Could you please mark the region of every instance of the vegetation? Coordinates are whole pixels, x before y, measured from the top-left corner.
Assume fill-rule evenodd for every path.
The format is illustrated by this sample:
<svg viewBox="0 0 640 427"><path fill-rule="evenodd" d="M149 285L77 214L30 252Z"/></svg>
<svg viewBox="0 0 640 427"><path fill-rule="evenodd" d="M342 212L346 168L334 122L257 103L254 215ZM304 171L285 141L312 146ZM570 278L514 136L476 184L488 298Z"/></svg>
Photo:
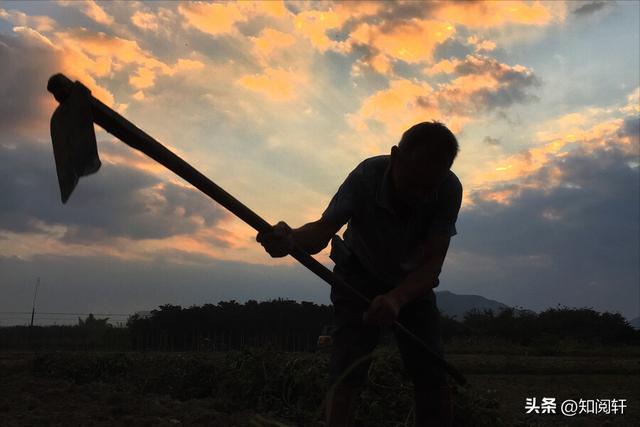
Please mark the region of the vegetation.
<svg viewBox="0 0 640 427"><path fill-rule="evenodd" d="M24 354L16 355L26 367L20 378L14 363L9 373L3 371L3 362L0 358L0 378L7 392L22 384L45 384L45 389L56 387L64 392L42 395L38 404L27 398L26 419L43 404L56 399L67 411L63 416L85 418L85 425L95 425L102 418L102 425L145 425L272 426L320 426L326 390L330 387L326 382L327 353L286 352L262 348L248 348L241 351L215 352L65 352L39 353L29 359ZM468 376L471 385L467 388L454 387L455 427L477 426L481 427L575 425L595 426L606 425L638 425L640 410L631 404L624 416L582 416L575 419L576 424L563 424L570 419L560 416L525 415L523 409L526 396L554 396L558 398L625 398L632 402L639 398L635 380L640 372L639 359L612 359L608 357L539 357L488 355L454 355L449 359ZM374 352L367 386L361 394L357 412L357 426L384 427L407 427L412 425L412 386L401 374L401 363L395 347L383 346ZM0 411L10 416L15 415L14 403L6 403L13 397L0 393ZM73 398L84 402L71 408L69 393L75 390L82 394ZM25 396L22 391L13 398L15 404L24 406ZM50 412L63 411L50 405ZM231 423L224 415L237 418ZM91 397L85 403L84 394ZM14 425L33 425L26 422ZM92 405L102 408L88 409ZM87 411L99 412L88 415Z"/></svg>
<svg viewBox="0 0 640 427"><path fill-rule="evenodd" d="M605 345L627 343L640 344L640 331L635 330L621 314L605 312L601 313L589 308L571 308L565 306L548 309L538 314L527 311L517 311L511 308L503 310L497 314L490 311L479 312L473 311L466 314L463 323L464 327L469 328L462 334L499 337L511 343L526 345L543 341L553 343L569 338L594 344L600 344Z"/></svg>
<svg viewBox="0 0 640 427"><path fill-rule="evenodd" d="M239 350L251 347L265 347L285 351L315 351L319 335L328 333L332 319L332 308L326 305L278 299L264 302L251 300L243 304L231 301L184 308L174 305L163 305L148 316L131 315L125 328L115 328L105 319L97 319L92 315L85 319L79 319L76 326L24 327L0 327L0 349L184 351L220 351ZM484 353L507 351L528 354L550 355L571 352L583 352L595 348L618 348L625 345L640 346L640 331L634 329L619 313L600 313L589 308L558 307L546 310L538 314L529 311L506 309L496 313L492 311L471 311L460 321L442 315L443 337L449 351ZM381 342L390 342L387 335Z"/></svg>
<svg viewBox="0 0 640 427"><path fill-rule="evenodd" d="M224 350L239 349L251 346L268 346L289 351L311 351L315 349L318 337L324 326L331 323L332 307L308 302L299 303L289 300L278 299L266 302L250 300L243 305L233 301L184 308L173 305L165 305L154 311L150 317L133 316L127 323L131 333L132 348L138 350L186 351L191 350Z"/></svg>
<svg viewBox="0 0 640 427"><path fill-rule="evenodd" d="M106 320L90 316L73 326L0 328L0 348L14 350L0 352L0 416L17 422L7 425L38 425L73 419L84 425L320 426L325 396L331 385L327 383L328 352L314 348L318 336L331 321L331 307L279 300L268 302L239 304L233 301L199 307L161 306L147 317L132 316L124 328L112 327ZM555 396L559 399L580 398L624 398L631 402L638 400L636 379L640 373L639 335L620 315L559 306L538 314L515 310L471 312L461 321L442 317L448 360L469 378L470 388L454 387L455 426L566 426L567 417L524 414L524 402L527 397ZM372 356L368 386L361 392L356 426L401 427L413 425L412 386L402 374L401 360L394 344L385 338ZM616 425L640 425L640 410L629 404L628 414L578 418L574 420L585 426Z"/></svg>
<svg viewBox="0 0 640 427"><path fill-rule="evenodd" d="M212 398L212 406L219 412L236 413L248 410L263 414L269 418L281 420L287 425L312 425L323 417L324 399L329 386L326 381L327 353L300 353L263 349L246 349L220 353L51 353L39 355L34 361L34 371L41 376L66 379L78 384L109 383L137 394L148 393L166 395L181 400ZM369 384L362 394L357 416L360 425L374 427L411 425L412 409L412 386L401 376L401 362L394 348L384 347L376 351L369 375ZM499 404L480 390L472 391L456 388L457 425L472 425L501 426L497 410Z"/></svg>

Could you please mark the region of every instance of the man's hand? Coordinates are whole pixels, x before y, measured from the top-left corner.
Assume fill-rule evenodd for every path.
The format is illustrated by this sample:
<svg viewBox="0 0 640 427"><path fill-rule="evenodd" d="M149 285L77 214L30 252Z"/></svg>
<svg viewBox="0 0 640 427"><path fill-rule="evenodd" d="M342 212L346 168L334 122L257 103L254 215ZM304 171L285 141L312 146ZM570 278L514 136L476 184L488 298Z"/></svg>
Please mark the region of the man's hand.
<svg viewBox="0 0 640 427"><path fill-rule="evenodd" d="M372 325L387 326L392 325L397 318L401 307L400 303L391 292L386 294L379 295L373 299L367 311L363 315L363 321L368 324Z"/></svg>
<svg viewBox="0 0 640 427"><path fill-rule="evenodd" d="M292 234L292 230L285 222L281 221L274 226L270 232L262 233L263 232L257 234L256 239L272 257L283 257L289 254L290 251L293 246L294 242Z"/></svg>

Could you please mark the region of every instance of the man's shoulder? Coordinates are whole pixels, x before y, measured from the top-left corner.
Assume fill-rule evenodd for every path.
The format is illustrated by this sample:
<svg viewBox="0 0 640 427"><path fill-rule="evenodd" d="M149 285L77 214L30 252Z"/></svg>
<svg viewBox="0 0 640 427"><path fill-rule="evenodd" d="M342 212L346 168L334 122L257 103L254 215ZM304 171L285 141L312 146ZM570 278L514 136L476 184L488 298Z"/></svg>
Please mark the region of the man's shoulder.
<svg viewBox="0 0 640 427"><path fill-rule="evenodd" d="M369 179L379 177L383 175L389 164L390 160L390 155L378 155L371 157L367 158L361 161L356 168L356 169L365 179Z"/></svg>
<svg viewBox="0 0 640 427"><path fill-rule="evenodd" d="M463 190L462 184L457 175L450 169L447 176L441 186L448 191L455 193L462 193L462 188Z"/></svg>
<svg viewBox="0 0 640 427"><path fill-rule="evenodd" d="M453 171L449 170L447 176L444 180L440 185L438 189L438 199L445 200L458 200L462 198L463 191L463 187L461 182L457 175Z"/></svg>

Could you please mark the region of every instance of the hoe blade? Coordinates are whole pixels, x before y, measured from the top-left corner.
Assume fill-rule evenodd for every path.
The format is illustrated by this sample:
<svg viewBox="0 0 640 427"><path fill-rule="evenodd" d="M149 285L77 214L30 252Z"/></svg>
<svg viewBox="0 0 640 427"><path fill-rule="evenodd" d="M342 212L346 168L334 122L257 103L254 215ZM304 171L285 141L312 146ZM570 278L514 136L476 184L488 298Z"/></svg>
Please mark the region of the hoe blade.
<svg viewBox="0 0 640 427"><path fill-rule="evenodd" d="M97 172L101 165L98 154L90 100L90 90L78 83L74 83L68 98L57 107L51 119L50 127L56 167L62 202L66 202L76 186L79 178Z"/></svg>

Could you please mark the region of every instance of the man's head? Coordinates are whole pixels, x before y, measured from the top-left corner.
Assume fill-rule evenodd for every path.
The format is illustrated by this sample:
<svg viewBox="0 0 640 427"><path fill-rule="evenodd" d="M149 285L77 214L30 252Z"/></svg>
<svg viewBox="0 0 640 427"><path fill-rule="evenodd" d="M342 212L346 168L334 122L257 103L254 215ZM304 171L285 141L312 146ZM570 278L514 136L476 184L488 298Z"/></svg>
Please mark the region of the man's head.
<svg viewBox="0 0 640 427"><path fill-rule="evenodd" d="M446 177L459 150L457 139L449 129L441 123L433 121L416 124L404 132L399 143L391 148L391 175L397 201L400 205L411 206L416 204L434 191Z"/></svg>

